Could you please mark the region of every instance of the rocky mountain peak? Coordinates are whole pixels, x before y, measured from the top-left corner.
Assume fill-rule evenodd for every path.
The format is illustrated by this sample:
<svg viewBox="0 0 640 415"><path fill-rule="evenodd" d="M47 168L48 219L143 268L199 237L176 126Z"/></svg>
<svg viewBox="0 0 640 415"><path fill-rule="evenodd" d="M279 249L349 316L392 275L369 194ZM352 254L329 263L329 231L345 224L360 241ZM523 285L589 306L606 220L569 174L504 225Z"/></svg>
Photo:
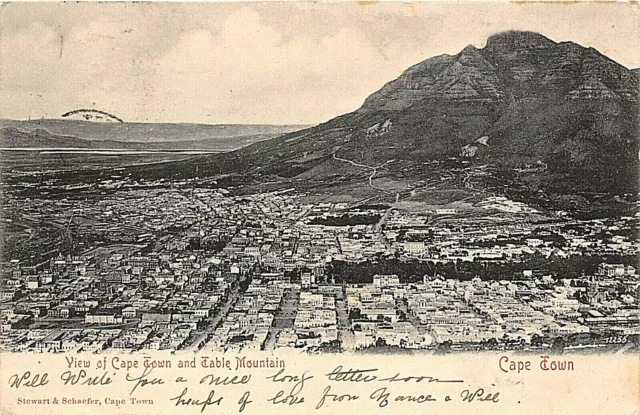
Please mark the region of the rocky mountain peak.
<svg viewBox="0 0 640 415"><path fill-rule="evenodd" d="M465 56L475 56L480 54L479 49L474 46L470 44L471 45L467 45L465 48L464 47L460 53L460 55Z"/></svg>
<svg viewBox="0 0 640 415"><path fill-rule="evenodd" d="M420 102L439 100L466 102L470 101L479 102L505 103L511 100L541 98L551 94L570 99L589 99L637 101L638 76L592 48L587 48L572 42L557 43L538 33L525 31L509 31L493 35L488 39L485 47L480 49L472 45L467 46L455 55L444 55L428 59L411 67L398 78L388 83L384 87L367 98L360 110L366 112L385 110L402 111Z"/></svg>
<svg viewBox="0 0 640 415"><path fill-rule="evenodd" d="M490 36L487 41L485 48L494 53L508 53L516 51L520 51L530 49L541 49L550 47L555 45L557 43L540 34L535 32L525 31L506 31Z"/></svg>

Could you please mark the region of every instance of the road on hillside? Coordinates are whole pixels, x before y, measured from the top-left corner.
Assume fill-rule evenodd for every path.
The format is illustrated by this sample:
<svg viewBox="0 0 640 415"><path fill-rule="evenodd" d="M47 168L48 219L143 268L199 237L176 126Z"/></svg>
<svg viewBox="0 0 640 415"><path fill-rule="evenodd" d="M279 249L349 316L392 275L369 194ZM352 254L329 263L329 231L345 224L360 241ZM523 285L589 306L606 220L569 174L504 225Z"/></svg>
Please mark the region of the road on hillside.
<svg viewBox="0 0 640 415"><path fill-rule="evenodd" d="M390 163L394 162L396 160L389 160L384 163L380 165L375 167L362 164L354 162L350 160L338 157L334 152L332 157L336 160L348 163L354 166L373 170L368 177L368 182L370 187L376 190L382 191L386 191L385 189L381 189L374 186L372 181L374 177L377 173L377 170L381 168Z"/></svg>

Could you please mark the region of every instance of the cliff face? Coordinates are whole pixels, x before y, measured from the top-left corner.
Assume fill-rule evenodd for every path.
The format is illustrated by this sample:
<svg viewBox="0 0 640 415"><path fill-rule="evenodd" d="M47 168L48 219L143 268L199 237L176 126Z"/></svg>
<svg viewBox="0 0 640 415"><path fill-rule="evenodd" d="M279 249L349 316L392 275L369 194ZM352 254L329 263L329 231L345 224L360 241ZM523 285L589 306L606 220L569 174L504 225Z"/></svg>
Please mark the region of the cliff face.
<svg viewBox="0 0 640 415"><path fill-rule="evenodd" d="M453 56L444 55L430 59L410 68L397 79L387 84L379 91L371 95L362 106L361 111L402 110L426 98L483 101L500 100L505 98L505 88L501 81L495 68L482 54L480 50L472 46L468 46L457 55Z"/></svg>
<svg viewBox="0 0 640 415"><path fill-rule="evenodd" d="M438 56L415 65L369 97L359 110L347 117L347 124L355 128L350 141L341 147L341 151L355 151L363 159L376 164L392 157L416 161L458 156L473 158L481 157L484 161L511 166L541 161L592 179L590 183L602 182L602 188L617 176L628 183L636 182L640 131L638 119L639 91L639 71L632 71L606 57L595 50L570 42L557 43L539 34L530 32L505 32L490 37L484 48L466 47L459 54ZM391 121L395 128L387 134L374 140L359 133L360 128L387 120ZM490 137L480 153L468 151L476 139L483 136Z"/></svg>
<svg viewBox="0 0 640 415"><path fill-rule="evenodd" d="M429 59L410 68L397 79L388 83L379 91L371 95L359 111L403 110L424 99L471 101L482 101L508 104L522 99L551 96L573 99L617 100L636 102L638 98L638 75L590 48L586 48L571 42L556 43L539 34L530 32L507 32L489 37L485 47L480 50L470 45L454 56L444 55Z"/></svg>

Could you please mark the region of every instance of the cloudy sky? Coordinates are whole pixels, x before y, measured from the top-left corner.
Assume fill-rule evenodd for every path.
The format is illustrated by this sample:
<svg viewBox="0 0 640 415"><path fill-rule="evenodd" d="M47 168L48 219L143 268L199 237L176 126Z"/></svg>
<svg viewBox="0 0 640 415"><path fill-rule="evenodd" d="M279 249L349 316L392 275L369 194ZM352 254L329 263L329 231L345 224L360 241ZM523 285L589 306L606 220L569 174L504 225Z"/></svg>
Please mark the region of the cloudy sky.
<svg viewBox="0 0 640 415"><path fill-rule="evenodd" d="M467 43L482 47L489 35L506 29L536 30L557 41L571 40L595 48L629 68L640 67L640 7L621 4L525 5L516 3L416 4L293 3L195 4L163 3L3 3L0 10L0 118L57 118L65 112L80 108L95 108L115 114L126 121L159 122L306 124L321 122L359 107L366 97L409 66L434 55L459 52Z"/></svg>

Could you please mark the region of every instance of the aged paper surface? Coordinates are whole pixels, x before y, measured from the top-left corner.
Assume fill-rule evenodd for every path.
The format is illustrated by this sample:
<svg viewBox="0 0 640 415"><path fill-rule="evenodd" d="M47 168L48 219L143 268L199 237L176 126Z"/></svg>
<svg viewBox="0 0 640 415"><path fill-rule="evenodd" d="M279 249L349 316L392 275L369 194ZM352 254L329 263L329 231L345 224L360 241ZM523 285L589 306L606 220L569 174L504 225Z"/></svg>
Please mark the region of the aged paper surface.
<svg viewBox="0 0 640 415"><path fill-rule="evenodd" d="M0 155L2 204L0 232L0 414L296 414L319 413L636 414L640 411L638 181L640 146L640 12L636 3L378 2L303 3L3 3L0 7Z"/></svg>
<svg viewBox="0 0 640 415"><path fill-rule="evenodd" d="M420 355L412 356L350 356L340 355L306 356L298 353L287 352L268 356L285 362L285 369L236 369L238 359L265 359L265 354L236 355L207 353L170 355L165 353L81 355L72 356L88 362L88 369L69 369L63 355L30 355L17 359L3 357L3 413L14 414L51 413L101 414L106 413L139 414L154 413L284 413L355 413L362 410L371 413L446 413L511 414L522 413L583 414L636 413L638 402L638 355L562 356L559 360L573 362L575 370L559 372L541 370L539 355L517 356L508 353L509 359L531 360L530 371L503 373L499 367L500 354L491 353L454 355L444 357ZM22 375L29 369L33 381L37 373L41 377L30 387L26 379L16 388L8 386L14 373ZM145 369L143 355L148 356L149 366L153 358L170 362L171 369ZM230 368L201 368L206 355L208 361L229 360ZM138 361L138 368L129 370L113 368L126 361ZM178 368L179 361L195 361L196 368ZM107 369L98 369L98 363L107 361ZM46 372L46 385L37 387Z"/></svg>

